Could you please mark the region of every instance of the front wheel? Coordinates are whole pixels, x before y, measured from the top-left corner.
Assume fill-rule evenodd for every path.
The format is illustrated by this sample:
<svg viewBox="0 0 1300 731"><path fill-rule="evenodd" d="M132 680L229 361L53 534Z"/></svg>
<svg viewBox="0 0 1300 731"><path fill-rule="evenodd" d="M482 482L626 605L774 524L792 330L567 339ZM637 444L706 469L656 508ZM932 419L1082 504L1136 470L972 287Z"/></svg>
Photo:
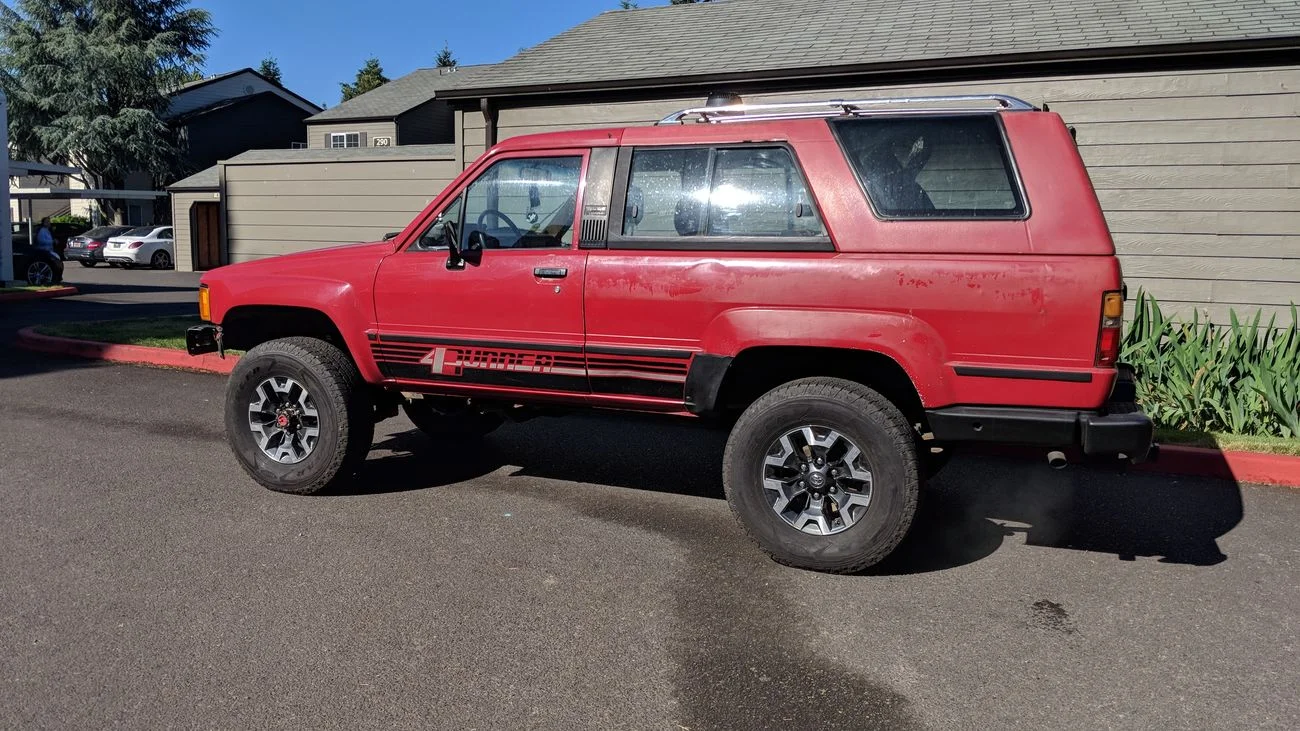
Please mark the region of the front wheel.
<svg viewBox="0 0 1300 731"><path fill-rule="evenodd" d="M830 378L812 378L789 382L767 393L746 409L732 431L724 455L724 487L729 504L745 531L778 562L796 567L836 573L857 573L883 560L899 544L914 519L920 489L915 439L907 420L893 404L877 392L856 382Z"/></svg>
<svg viewBox="0 0 1300 731"><path fill-rule="evenodd" d="M291 337L260 344L241 357L229 380L226 401L226 430L234 453L244 470L257 482L270 490L307 495L343 482L361 465L371 445L373 434L372 406L357 368L345 353L325 341L304 337Z"/></svg>
<svg viewBox="0 0 1300 731"><path fill-rule="evenodd" d="M410 399L404 403L403 408L408 417L415 426L429 436L438 439L463 440L476 440L497 429L505 420L498 414L475 410L462 399L427 397Z"/></svg>

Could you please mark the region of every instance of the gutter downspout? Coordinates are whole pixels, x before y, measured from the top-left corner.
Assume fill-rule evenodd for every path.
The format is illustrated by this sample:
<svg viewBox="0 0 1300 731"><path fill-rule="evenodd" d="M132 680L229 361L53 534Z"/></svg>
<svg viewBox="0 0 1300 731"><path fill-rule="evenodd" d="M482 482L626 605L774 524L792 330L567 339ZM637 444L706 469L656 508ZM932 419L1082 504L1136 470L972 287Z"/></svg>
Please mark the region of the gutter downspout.
<svg viewBox="0 0 1300 731"><path fill-rule="evenodd" d="M480 110L483 115L485 124L485 148L490 149L496 144L497 128L496 110L492 106L490 98L483 96L480 100Z"/></svg>

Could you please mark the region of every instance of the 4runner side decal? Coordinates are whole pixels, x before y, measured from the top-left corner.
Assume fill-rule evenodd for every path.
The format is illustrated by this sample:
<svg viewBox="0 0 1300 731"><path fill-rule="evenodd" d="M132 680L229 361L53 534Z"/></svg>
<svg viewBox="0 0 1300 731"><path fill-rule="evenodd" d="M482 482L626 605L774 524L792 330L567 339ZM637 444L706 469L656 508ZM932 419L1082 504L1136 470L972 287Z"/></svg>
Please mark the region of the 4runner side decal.
<svg viewBox="0 0 1300 731"><path fill-rule="evenodd" d="M444 340L379 335L371 343L372 353L384 377L408 381L457 382L525 389L573 392L577 394L593 393L636 395L675 399L684 397L683 390L691 356L691 352L607 347L594 347L585 351L577 346Z"/></svg>

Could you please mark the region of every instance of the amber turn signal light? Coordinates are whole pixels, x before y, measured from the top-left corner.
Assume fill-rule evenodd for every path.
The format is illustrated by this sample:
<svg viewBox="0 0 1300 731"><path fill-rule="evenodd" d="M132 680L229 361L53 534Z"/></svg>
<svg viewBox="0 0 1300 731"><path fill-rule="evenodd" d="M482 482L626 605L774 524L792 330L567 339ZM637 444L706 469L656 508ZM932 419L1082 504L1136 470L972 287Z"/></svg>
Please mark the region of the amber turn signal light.
<svg viewBox="0 0 1300 731"><path fill-rule="evenodd" d="M207 285L200 285L198 292L198 306L200 319L205 322L211 322L211 317L210 294Z"/></svg>

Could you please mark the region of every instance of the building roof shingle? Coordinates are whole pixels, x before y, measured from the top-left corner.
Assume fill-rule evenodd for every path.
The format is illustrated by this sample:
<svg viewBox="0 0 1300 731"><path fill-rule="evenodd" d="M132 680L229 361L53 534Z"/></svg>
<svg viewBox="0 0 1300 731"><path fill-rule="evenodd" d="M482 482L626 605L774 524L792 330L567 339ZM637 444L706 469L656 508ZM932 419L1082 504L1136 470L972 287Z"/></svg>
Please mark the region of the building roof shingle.
<svg viewBox="0 0 1300 731"><path fill-rule="evenodd" d="M317 114L307 119L308 124L325 122L396 117L436 97L440 91L450 86L453 79L465 82L481 74L489 65L462 66L455 69L423 68L389 82L380 87Z"/></svg>
<svg viewBox="0 0 1300 731"><path fill-rule="evenodd" d="M692 77L771 75L783 71L811 73L834 68L891 65L905 67L963 58L1042 55L1060 59L1083 58L1109 48L1136 48L1300 37L1300 4L1294 0L1096 0L1070 4L1055 0L929 0L724 0L715 2L608 11L491 67L488 73L449 78L440 96L451 98L487 93L521 93L689 82Z"/></svg>
<svg viewBox="0 0 1300 731"><path fill-rule="evenodd" d="M192 175L167 186L167 190L196 190L217 189L219 185L219 175L218 166L214 165Z"/></svg>

